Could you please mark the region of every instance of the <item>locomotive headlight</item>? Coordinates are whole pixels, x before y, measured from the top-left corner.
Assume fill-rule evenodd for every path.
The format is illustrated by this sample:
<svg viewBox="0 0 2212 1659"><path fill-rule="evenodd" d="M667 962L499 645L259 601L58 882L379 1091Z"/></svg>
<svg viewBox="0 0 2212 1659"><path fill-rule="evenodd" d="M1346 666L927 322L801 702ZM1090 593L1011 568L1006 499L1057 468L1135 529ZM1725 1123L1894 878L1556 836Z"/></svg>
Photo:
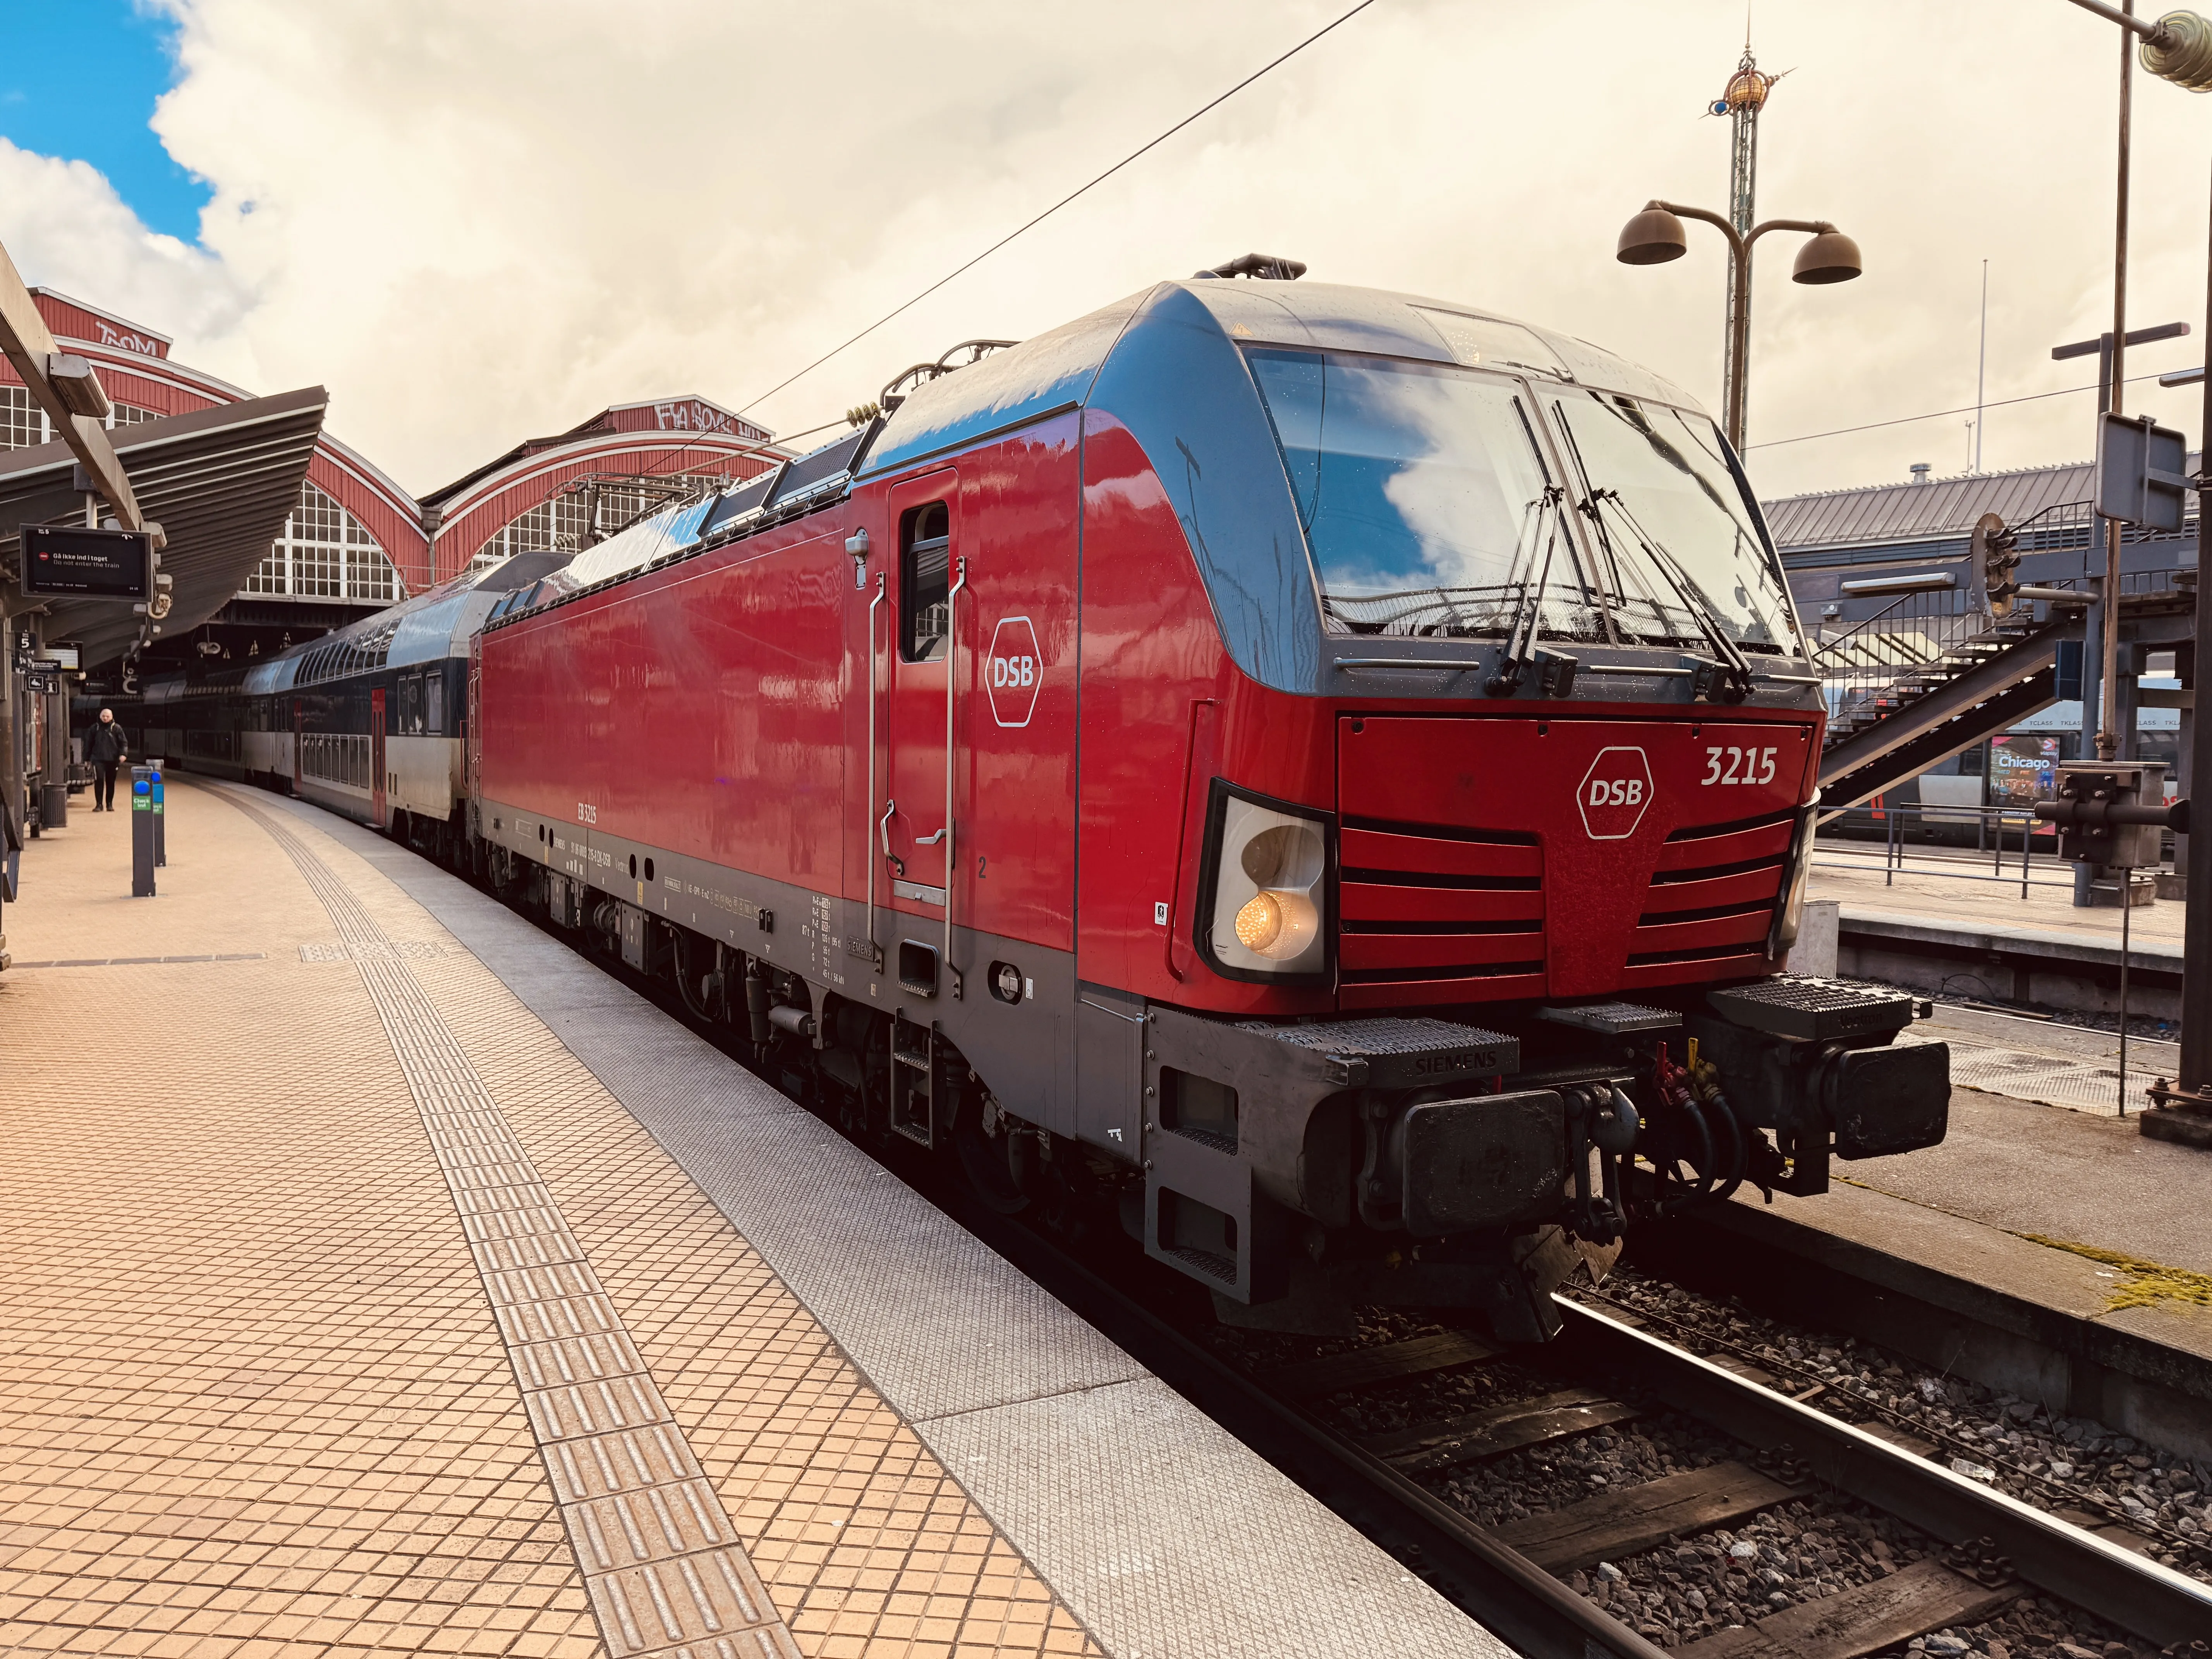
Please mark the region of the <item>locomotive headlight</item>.
<svg viewBox="0 0 2212 1659"><path fill-rule="evenodd" d="M1269 980L1321 978L1329 968L1325 920L1329 863L1327 822L1282 805L1260 802L1217 780L1212 789L1205 878L1211 893L1200 901L1200 915L1207 924L1200 940L1217 969L1232 977Z"/></svg>

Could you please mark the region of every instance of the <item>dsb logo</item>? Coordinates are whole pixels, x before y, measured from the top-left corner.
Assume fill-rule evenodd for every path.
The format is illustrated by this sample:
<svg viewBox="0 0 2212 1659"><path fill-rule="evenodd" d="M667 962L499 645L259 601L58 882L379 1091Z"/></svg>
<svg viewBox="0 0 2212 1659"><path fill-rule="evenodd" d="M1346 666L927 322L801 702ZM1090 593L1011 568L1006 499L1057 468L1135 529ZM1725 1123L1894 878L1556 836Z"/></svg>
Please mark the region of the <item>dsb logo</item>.
<svg viewBox="0 0 2212 1659"><path fill-rule="evenodd" d="M1041 681L1041 652L1031 621L1024 616L1005 617L995 625L982 674L996 724L1002 728L1026 727L1034 712Z"/></svg>
<svg viewBox="0 0 2212 1659"><path fill-rule="evenodd" d="M1600 750L1577 787L1577 806L1587 833L1594 841L1626 839L1634 833L1654 794L1648 758L1641 747L1612 746Z"/></svg>

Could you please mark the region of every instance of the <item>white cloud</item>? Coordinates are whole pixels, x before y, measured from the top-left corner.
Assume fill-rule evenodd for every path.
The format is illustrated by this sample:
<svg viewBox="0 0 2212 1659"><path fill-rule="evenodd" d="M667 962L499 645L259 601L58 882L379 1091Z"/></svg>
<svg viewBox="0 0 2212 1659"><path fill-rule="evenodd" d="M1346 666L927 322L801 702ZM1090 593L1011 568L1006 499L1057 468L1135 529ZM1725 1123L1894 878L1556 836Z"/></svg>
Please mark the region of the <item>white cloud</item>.
<svg viewBox="0 0 2212 1659"><path fill-rule="evenodd" d="M221 261L168 235L148 230L100 173L87 164L27 152L0 137L0 237L29 283L50 287L168 333L185 331L209 341L233 339L247 307L247 296Z"/></svg>
<svg viewBox="0 0 2212 1659"><path fill-rule="evenodd" d="M0 151L0 229L26 273L179 336L179 356L264 389L327 383L336 429L418 489L435 486L525 434L559 429L609 402L689 390L733 404L759 392L1316 27L1340 5L1133 0L1108 9L994 0L770 9L689 0L618 9L589 0L301 8L276 0L176 0L182 76L155 121L175 158L213 185L199 252L147 234L88 170ZM991 261L763 407L780 429L815 425L957 338L1033 333L1146 283L1255 248L1307 259L1315 276L1432 293L1565 328L1644 361L1717 403L1723 276L1718 235L1692 225L1692 256L1656 270L1613 262L1618 225L1651 195L1723 204L1728 128L1698 113L1733 68L1743 21L1738 0L1595 0L1570 9L1503 0L1385 0ZM1990 398L2080 383L2047 348L2108 326L2115 31L2058 0L1763 0L1756 15L1762 64L1790 69L1765 118L1759 202L1766 214L1835 219L1865 247L1866 277L1823 290L1789 283L1791 236L1762 245L1751 407L1753 442L1972 402L1979 261L1990 259ZM2202 319L2206 105L2139 75L2133 320ZM1959 419L1753 453L1765 493L1901 477L1909 460L1959 468L1966 438ZM1986 437L1992 467L2085 453L2089 404L2079 398L1994 410ZM2138 371L2201 362L2195 339L2137 353ZM2145 405L2197 425L2187 399L2161 393Z"/></svg>

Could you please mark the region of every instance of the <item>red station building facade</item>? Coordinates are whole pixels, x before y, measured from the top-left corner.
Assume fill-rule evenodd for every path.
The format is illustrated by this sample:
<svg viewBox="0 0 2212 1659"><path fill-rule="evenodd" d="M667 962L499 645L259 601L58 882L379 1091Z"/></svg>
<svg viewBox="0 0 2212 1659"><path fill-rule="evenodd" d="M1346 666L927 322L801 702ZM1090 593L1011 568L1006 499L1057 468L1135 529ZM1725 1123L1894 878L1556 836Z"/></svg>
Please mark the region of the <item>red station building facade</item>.
<svg viewBox="0 0 2212 1659"><path fill-rule="evenodd" d="M278 538L237 596L206 624L155 646L135 666L143 673L257 656L299 642L449 579L473 565L522 551L580 549L690 483L754 477L787 456L766 429L696 395L614 404L566 432L524 442L443 488L417 498L357 451L325 431L318 442L300 497ZM169 337L47 289L32 289L33 299L60 346L94 363L114 409L110 425L125 425L239 401L253 394L173 360ZM24 448L53 438L46 416L3 360L0 360L0 451ZM90 665L94 684L113 678L116 665Z"/></svg>

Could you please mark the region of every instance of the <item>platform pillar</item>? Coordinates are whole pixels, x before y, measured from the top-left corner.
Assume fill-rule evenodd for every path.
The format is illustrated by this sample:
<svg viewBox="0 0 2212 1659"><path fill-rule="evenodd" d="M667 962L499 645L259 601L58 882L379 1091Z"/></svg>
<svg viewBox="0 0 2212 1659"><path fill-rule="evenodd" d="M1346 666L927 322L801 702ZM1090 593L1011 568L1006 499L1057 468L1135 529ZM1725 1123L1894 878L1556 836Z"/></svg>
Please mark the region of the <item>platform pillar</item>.
<svg viewBox="0 0 2212 1659"><path fill-rule="evenodd" d="M150 766L139 765L131 768L131 799L133 876L132 896L155 896L155 828L157 822L154 789L157 772Z"/></svg>
<svg viewBox="0 0 2212 1659"><path fill-rule="evenodd" d="M70 763L70 700L65 673L57 669L54 675L59 689L47 696L46 708L46 746L42 769L40 818L46 828L66 827L68 817L68 780Z"/></svg>

